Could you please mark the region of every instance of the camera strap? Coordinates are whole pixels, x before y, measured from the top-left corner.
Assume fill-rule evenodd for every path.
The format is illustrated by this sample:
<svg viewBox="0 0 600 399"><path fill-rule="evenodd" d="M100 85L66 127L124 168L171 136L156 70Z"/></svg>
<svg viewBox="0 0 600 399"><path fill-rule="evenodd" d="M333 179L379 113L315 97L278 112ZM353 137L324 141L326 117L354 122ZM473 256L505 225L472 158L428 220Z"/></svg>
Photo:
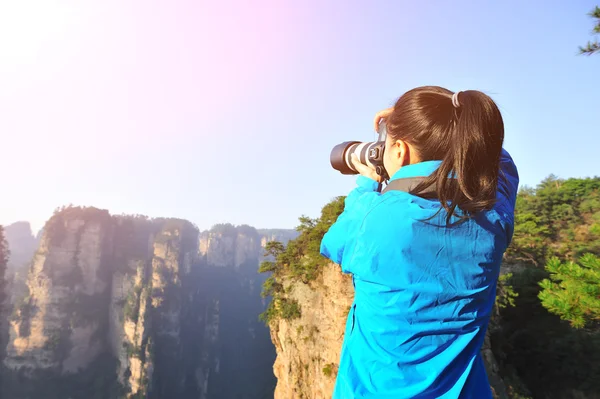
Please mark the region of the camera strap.
<svg viewBox="0 0 600 399"><path fill-rule="evenodd" d="M426 179L428 177L420 176L418 177L412 177L396 179L390 181L381 193L383 194L389 191L398 191L409 192ZM419 193L419 196L426 198L436 198L437 194L436 185L435 183L428 187L423 191Z"/></svg>

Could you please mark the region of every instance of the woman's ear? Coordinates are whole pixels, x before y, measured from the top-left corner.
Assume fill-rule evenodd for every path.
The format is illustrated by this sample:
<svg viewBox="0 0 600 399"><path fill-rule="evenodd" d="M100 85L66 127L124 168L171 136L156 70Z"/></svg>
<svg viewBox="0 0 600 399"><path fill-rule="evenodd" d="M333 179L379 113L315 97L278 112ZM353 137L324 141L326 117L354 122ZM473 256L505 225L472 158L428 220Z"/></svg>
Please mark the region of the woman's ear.
<svg viewBox="0 0 600 399"><path fill-rule="evenodd" d="M410 149L406 142L402 140L396 140L393 145L394 151L394 157L399 167L401 167L410 164Z"/></svg>
<svg viewBox="0 0 600 399"><path fill-rule="evenodd" d="M418 155L414 147L402 140L396 140L393 146L397 148L394 152L397 154L397 158L398 166L400 167L420 162Z"/></svg>

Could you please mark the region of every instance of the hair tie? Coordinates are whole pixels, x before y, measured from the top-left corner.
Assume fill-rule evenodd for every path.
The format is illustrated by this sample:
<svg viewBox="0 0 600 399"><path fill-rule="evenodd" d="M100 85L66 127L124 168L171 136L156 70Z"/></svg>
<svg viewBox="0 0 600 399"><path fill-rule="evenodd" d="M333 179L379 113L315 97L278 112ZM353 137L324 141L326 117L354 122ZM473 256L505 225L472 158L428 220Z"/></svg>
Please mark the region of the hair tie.
<svg viewBox="0 0 600 399"><path fill-rule="evenodd" d="M458 96L461 91L456 91L452 96L452 103L455 108L459 108L460 106L460 104L458 100Z"/></svg>

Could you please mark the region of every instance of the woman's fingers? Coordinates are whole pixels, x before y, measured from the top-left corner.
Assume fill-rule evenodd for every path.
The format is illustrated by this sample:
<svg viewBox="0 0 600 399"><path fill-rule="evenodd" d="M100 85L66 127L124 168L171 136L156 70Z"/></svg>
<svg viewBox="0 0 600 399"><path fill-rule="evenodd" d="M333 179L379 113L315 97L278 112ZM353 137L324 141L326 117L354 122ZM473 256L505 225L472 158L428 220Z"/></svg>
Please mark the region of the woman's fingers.
<svg viewBox="0 0 600 399"><path fill-rule="evenodd" d="M352 163L355 169L361 174L363 174L364 171L365 173L365 169L368 169L368 166L360 162L359 158L358 157L355 153L352 153L351 157Z"/></svg>
<svg viewBox="0 0 600 399"><path fill-rule="evenodd" d="M352 163L357 172L362 175L378 182L381 182L381 177L376 173L375 169L362 163L354 152L351 156Z"/></svg>
<svg viewBox="0 0 600 399"><path fill-rule="evenodd" d="M374 120L374 130L377 132L379 129L379 124L381 120L386 118L393 112L393 108L390 108L383 110L376 113Z"/></svg>

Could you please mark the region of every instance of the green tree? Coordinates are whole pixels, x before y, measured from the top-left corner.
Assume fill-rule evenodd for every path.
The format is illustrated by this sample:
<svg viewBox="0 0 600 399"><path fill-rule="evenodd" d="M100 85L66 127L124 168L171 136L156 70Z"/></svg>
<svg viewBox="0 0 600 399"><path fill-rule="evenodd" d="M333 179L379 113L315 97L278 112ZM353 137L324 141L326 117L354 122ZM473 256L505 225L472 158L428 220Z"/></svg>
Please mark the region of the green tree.
<svg viewBox="0 0 600 399"><path fill-rule="evenodd" d="M263 284L263 288L261 294L262 297L265 298L269 296L275 296L275 295L283 290L283 285L277 282L277 280L272 276L271 276L267 278Z"/></svg>
<svg viewBox="0 0 600 399"><path fill-rule="evenodd" d="M344 203L345 197L337 197L322 208L321 217L314 219L304 216L299 218L300 224L296 229L300 234L296 239L289 241L286 247L281 243L274 241L267 244L265 250L265 256L269 256L275 259L262 262L258 272L273 272L263 284L262 296L272 298L266 310L258 317L267 324L278 318L291 319L299 317L301 312L298 303L286 297L283 281L309 283L318 277L323 267L330 262L320 254L320 246L322 238L344 209Z"/></svg>
<svg viewBox="0 0 600 399"><path fill-rule="evenodd" d="M544 265L549 257L556 256L564 260L576 260L585 253L600 255L600 177L580 179L573 178L565 180L550 175L535 188L523 188L518 192L515 214L515 226L513 239L505 258L512 263L526 263L536 266Z"/></svg>
<svg viewBox="0 0 600 399"><path fill-rule="evenodd" d="M301 308L298 301L291 299L282 299L279 303L281 318L288 320L299 318L301 317Z"/></svg>
<svg viewBox="0 0 600 399"><path fill-rule="evenodd" d="M533 197L535 194L525 191L521 191L517 198L517 210L515 213L515 222L513 242L506 255L513 261L523 261L537 265L543 260L547 251L547 243L550 233L549 225L538 215L536 209L528 209L530 204L527 202L534 202Z"/></svg>
<svg viewBox="0 0 600 399"><path fill-rule="evenodd" d="M280 242L276 241L271 241L266 243L264 256L277 260L280 255L284 253L285 249L284 245ZM261 263L259 269L259 273L269 272L273 272L278 269L279 263L272 261L266 260Z"/></svg>
<svg viewBox="0 0 600 399"><path fill-rule="evenodd" d="M595 53L600 52L600 43L596 40L594 41L589 41L585 47L580 46L579 48L580 54L591 55ZM591 11L588 15L592 17L595 21L595 25L593 29L593 34L600 34L600 7L596 6L594 10Z"/></svg>
<svg viewBox="0 0 600 399"><path fill-rule="evenodd" d="M563 179L550 175L534 188L523 187L518 193L515 214L514 237L505 256L507 263L516 266L511 277L507 275L498 281L497 307L499 328L492 332L492 346L507 384L523 395L534 397L569 397L574 390L591 395L600 391L600 383L595 377L600 373L600 323L596 322L598 313L598 270L591 266L600 255L600 177ZM511 374L519 378L510 383ZM585 329L573 327L585 325Z"/></svg>
<svg viewBox="0 0 600 399"><path fill-rule="evenodd" d="M569 321L574 328L583 328L588 323L600 320L600 258L591 254L586 254L580 258L580 264L573 262L562 263L558 258L554 257L546 264L546 269L550 274L549 278L543 280L539 283L542 289L538 295L544 307L554 314L558 315L561 319Z"/></svg>
<svg viewBox="0 0 600 399"><path fill-rule="evenodd" d="M497 310L505 308L509 306L515 306L515 300L518 296L513 287L510 283L510 279L513 277L513 273L507 273L499 276L497 286L497 292L495 304Z"/></svg>
<svg viewBox="0 0 600 399"><path fill-rule="evenodd" d="M275 271L275 278L281 277L278 273L291 277L297 278L306 283L315 279L319 274L321 267L325 266L329 261L320 254L320 246L322 238L344 209L344 203L345 197L337 197L323 207L319 218L314 219L304 216L299 218L300 225L295 229L301 233L296 239L289 241L286 248L279 242L268 243L266 249L266 255L271 255L276 259L272 262L263 262L259 270L263 272Z"/></svg>

